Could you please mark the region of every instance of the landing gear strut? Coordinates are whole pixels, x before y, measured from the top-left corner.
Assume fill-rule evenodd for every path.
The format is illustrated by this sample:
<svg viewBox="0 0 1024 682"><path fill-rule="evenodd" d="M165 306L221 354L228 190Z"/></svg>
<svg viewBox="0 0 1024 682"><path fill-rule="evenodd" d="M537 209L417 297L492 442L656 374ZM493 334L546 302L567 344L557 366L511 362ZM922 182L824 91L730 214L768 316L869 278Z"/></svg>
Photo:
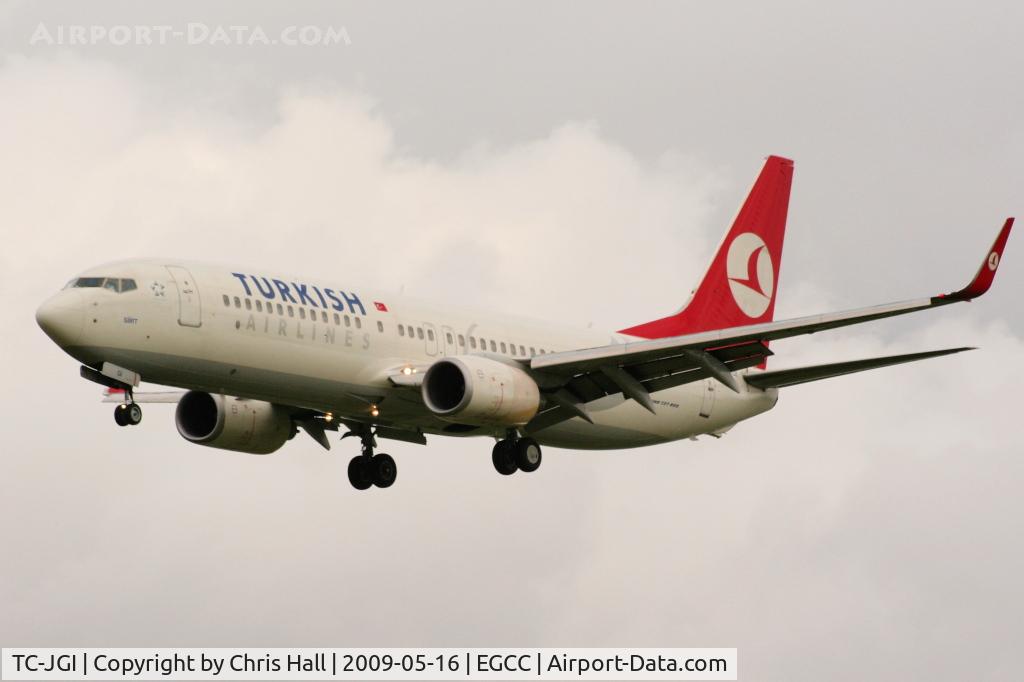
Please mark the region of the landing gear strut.
<svg viewBox="0 0 1024 682"><path fill-rule="evenodd" d="M519 470L527 473L535 471L539 468L542 460L541 448L534 439L527 437L521 438L513 431L504 439L498 441L492 451L492 462L496 470L503 475L510 475Z"/></svg>
<svg viewBox="0 0 1024 682"><path fill-rule="evenodd" d="M120 426L138 425L142 419L142 407L135 402L130 388L126 393L126 402L116 406L114 414L115 422Z"/></svg>
<svg viewBox="0 0 1024 682"><path fill-rule="evenodd" d="M397 466L392 456L382 453L374 455L373 451L375 440L371 431L368 427L360 434L362 442L362 454L355 457L348 464L348 477L352 486L358 490L365 490L375 485L380 488L390 487L395 481L397 477Z"/></svg>

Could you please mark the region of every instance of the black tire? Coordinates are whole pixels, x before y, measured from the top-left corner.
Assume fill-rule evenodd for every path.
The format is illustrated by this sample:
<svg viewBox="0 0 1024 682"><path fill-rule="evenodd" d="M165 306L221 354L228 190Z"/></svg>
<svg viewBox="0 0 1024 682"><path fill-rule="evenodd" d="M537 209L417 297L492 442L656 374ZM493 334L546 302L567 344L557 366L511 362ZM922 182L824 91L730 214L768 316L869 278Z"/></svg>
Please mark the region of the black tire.
<svg viewBox="0 0 1024 682"><path fill-rule="evenodd" d="M367 459L361 455L353 458L348 465L348 477L351 485L358 490L365 490L373 485L373 481L370 475L370 470Z"/></svg>
<svg viewBox="0 0 1024 682"><path fill-rule="evenodd" d="M130 403L124 411L126 420L128 425L138 425L142 420L142 410L141 406L135 403Z"/></svg>
<svg viewBox="0 0 1024 682"><path fill-rule="evenodd" d="M522 438L517 441L515 445L515 461L518 468L523 471L529 473L537 470L541 464L542 458L541 448L537 442L531 438Z"/></svg>
<svg viewBox="0 0 1024 682"><path fill-rule="evenodd" d="M496 470L499 474L507 476L513 474L517 471L513 442L507 439L498 441L495 445L492 451L492 462Z"/></svg>
<svg viewBox="0 0 1024 682"><path fill-rule="evenodd" d="M115 407L114 418L117 425L122 427L128 425L127 414L127 408L125 404L120 404Z"/></svg>
<svg viewBox="0 0 1024 682"><path fill-rule="evenodd" d="M373 456L370 467L374 485L380 488L388 488L394 483L397 477L397 466L393 458L389 455L383 453Z"/></svg>

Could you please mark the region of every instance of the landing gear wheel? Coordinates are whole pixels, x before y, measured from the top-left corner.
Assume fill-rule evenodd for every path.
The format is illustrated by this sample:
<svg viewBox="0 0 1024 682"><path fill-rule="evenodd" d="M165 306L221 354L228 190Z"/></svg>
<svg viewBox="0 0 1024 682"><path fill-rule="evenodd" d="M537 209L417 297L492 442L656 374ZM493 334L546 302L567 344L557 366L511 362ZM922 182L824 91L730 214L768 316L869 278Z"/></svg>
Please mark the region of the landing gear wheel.
<svg viewBox="0 0 1024 682"><path fill-rule="evenodd" d="M365 490L373 485L373 481L368 463L369 458L359 455L351 460L348 466L348 477L351 485L358 490Z"/></svg>
<svg viewBox="0 0 1024 682"><path fill-rule="evenodd" d="M537 470L541 464L542 457L540 445L533 438L521 438L515 444L515 462L519 469L525 472L529 473Z"/></svg>
<svg viewBox="0 0 1024 682"><path fill-rule="evenodd" d="M515 447L513 441L506 439L497 442L492 451L492 462L498 473L507 476L516 472L517 468L515 457Z"/></svg>
<svg viewBox="0 0 1024 682"><path fill-rule="evenodd" d="M142 411L141 406L135 403L129 403L123 411L125 414L126 423L129 425L138 425L142 420Z"/></svg>
<svg viewBox="0 0 1024 682"><path fill-rule="evenodd" d="M127 406L124 404L120 404L115 407L114 418L118 426L127 426L128 424Z"/></svg>
<svg viewBox="0 0 1024 682"><path fill-rule="evenodd" d="M386 488L391 486L395 481L397 477L397 467L393 458L389 455L381 453L372 457L369 468L372 473L373 484L380 488Z"/></svg>

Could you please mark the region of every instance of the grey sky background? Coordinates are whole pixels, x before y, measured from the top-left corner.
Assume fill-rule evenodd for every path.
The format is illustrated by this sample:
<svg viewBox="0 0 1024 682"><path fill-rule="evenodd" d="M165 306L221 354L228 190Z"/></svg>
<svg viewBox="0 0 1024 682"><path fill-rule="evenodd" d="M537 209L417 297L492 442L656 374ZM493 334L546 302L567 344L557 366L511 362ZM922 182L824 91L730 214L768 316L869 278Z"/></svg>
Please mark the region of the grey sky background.
<svg viewBox="0 0 1024 682"><path fill-rule="evenodd" d="M151 406L138 429L117 429L97 387L77 378L77 366L36 328L36 306L82 268L122 257L164 255L252 265L613 330L675 310L685 299L767 154L788 155L797 163L777 315L785 317L940 293L960 286L972 275L1005 216L1021 213L1024 152L1020 3L861 3L840 8L816 3L345 4L335 3L10 3L0 4L0 230L0 288L6 308L0 473L0 644L11 646L519 646L738 646L743 680L1008 679L1019 678L1024 466L1017 431L1024 359L1024 254L1014 234L993 292L972 304L773 345L775 367L966 344L981 347L973 353L786 390L774 412L737 427L725 437L608 454L548 449L538 474L504 479L490 467L488 440L432 440L428 448L388 443L401 468L395 488L358 495L344 479L352 441L326 453L304 436L264 459L192 446L175 434L171 409ZM173 25L259 25L271 35L288 25L344 26L352 44L324 47L29 45L38 24Z"/></svg>

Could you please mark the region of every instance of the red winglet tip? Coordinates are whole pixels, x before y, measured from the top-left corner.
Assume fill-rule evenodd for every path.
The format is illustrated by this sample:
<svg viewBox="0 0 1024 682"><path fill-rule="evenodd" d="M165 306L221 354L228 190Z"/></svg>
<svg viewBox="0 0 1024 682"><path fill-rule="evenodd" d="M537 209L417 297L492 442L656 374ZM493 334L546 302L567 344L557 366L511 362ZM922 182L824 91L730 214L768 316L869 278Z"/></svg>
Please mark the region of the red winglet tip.
<svg viewBox="0 0 1024 682"><path fill-rule="evenodd" d="M950 295L948 297L964 300L969 300L980 296L987 292L993 283L995 275L1002 258L1006 243L1014 221L1014 217L1008 217L1004 224L981 266L973 279L968 286Z"/></svg>

